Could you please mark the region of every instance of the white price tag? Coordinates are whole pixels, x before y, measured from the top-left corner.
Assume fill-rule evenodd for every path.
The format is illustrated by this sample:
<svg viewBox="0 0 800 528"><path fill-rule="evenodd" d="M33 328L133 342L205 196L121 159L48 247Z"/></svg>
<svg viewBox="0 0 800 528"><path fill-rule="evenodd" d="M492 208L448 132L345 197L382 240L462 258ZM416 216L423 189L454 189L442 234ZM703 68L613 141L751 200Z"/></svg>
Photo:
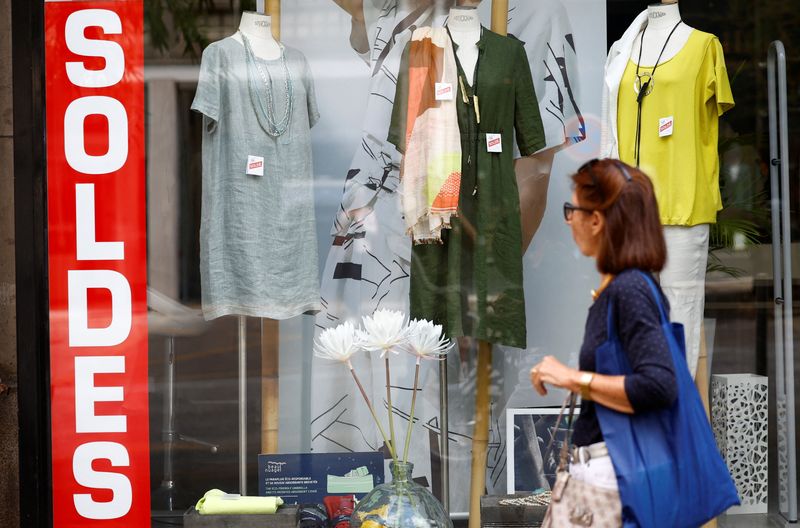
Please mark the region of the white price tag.
<svg viewBox="0 0 800 528"><path fill-rule="evenodd" d="M264 157L258 156L248 155L246 175L264 176Z"/></svg>
<svg viewBox="0 0 800 528"><path fill-rule="evenodd" d="M493 133L487 133L486 138L487 152L492 153L502 153L502 138L501 134Z"/></svg>
<svg viewBox="0 0 800 528"><path fill-rule="evenodd" d="M452 83L441 83L437 82L435 85L435 99L438 101L449 101L454 99L454 94L453 87Z"/></svg>
<svg viewBox="0 0 800 528"><path fill-rule="evenodd" d="M665 137L673 135L674 125L674 119L672 115L667 117L661 118L659 120L659 137Z"/></svg>

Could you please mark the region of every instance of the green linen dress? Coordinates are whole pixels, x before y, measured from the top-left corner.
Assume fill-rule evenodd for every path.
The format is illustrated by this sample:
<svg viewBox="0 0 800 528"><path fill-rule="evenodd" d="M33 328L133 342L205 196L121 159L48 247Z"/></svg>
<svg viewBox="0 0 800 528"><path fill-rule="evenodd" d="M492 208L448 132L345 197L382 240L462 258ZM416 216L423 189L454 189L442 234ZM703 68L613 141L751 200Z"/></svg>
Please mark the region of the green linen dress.
<svg viewBox="0 0 800 528"><path fill-rule="evenodd" d="M526 348L526 324L523 282L519 196L513 163L515 131L517 145L522 156L528 156L545 146L545 137L528 61L522 43L515 38L502 36L482 28L473 87L468 84L460 63L458 67L460 81L456 98L462 148L462 168L458 217L452 220L452 229L443 229L442 244L414 245L412 253L410 298L411 317L429 319L443 326L448 337L471 336L491 343ZM388 140L402 153L405 149L406 108L408 93L408 45L403 56ZM486 133L501 134L502 153L488 153ZM472 96L478 96L477 112Z"/></svg>

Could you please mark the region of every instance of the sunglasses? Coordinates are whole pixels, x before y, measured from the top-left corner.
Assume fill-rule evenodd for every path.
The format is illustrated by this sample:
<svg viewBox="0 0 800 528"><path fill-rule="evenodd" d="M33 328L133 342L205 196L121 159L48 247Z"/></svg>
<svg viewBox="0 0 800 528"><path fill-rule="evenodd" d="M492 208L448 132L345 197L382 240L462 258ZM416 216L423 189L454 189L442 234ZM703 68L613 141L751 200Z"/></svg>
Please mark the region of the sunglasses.
<svg viewBox="0 0 800 528"><path fill-rule="evenodd" d="M575 205L569 202L565 202L563 205L563 213L565 221L571 221L572 216L575 211L583 211L589 213L595 212L593 209L583 208Z"/></svg>

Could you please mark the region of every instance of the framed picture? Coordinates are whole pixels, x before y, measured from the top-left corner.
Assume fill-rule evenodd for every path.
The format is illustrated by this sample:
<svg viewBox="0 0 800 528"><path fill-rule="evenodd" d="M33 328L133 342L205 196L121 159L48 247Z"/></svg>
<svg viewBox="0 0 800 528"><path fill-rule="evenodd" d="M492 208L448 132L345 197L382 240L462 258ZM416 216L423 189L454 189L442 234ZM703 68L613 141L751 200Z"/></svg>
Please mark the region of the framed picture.
<svg viewBox="0 0 800 528"><path fill-rule="evenodd" d="M566 439L567 429L567 416L565 416L557 431L555 427L561 408L510 408L506 410L507 444L507 493L512 494L525 491L529 492L539 489L550 490L555 481L561 447ZM578 417L579 409L576 405L575 416ZM554 438L551 445L550 438Z"/></svg>

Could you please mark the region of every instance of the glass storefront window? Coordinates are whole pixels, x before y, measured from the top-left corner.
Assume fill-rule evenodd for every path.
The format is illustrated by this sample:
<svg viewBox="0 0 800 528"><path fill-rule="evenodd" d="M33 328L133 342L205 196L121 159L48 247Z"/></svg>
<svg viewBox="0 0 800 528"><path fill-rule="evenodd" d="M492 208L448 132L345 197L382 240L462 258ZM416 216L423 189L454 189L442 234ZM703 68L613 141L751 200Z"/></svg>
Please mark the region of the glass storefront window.
<svg viewBox="0 0 800 528"><path fill-rule="evenodd" d="M368 398L399 451L413 422L409 451L416 482L433 493L455 520L476 519L469 497L476 451L485 456L485 494L494 495L551 488L557 456L545 450L564 391L538 396L531 387L529 369L547 355L577 367L586 315L601 276L573 243L560 206L573 198L571 175L588 160L612 155L635 165L636 149L655 181L668 240L688 239L692 250L671 246L672 268L659 277L687 331L688 361L703 395L743 373L765 376L769 413L749 420L768 431L758 464L752 511L792 514L785 490L787 470L783 407L776 403L776 357L774 295L771 207L798 206L796 192L777 198L770 186L769 124L767 115L766 52L770 40L783 39L791 71L797 68L796 39L785 5L734 3L729 7L662 5L666 16L681 16L683 23L659 33L657 17L650 16L652 33L642 34L647 6L595 0L468 0L301 0L261 4L204 0L194 4L112 1L45 2L53 471L55 520L115 518L119 488L101 478L120 466L131 491L131 523L175 524L209 490L250 495L269 494L285 464L291 483L317 489L318 497L282 488L285 502L314 502L350 485L363 497L365 477L390 480L390 454L363 398ZM313 354L323 332L348 321L356 326L383 309L440 323L453 345L444 361L420 361L404 351L390 350L391 388L387 394L385 361L380 352L357 352L350 361L361 387L345 366ZM797 151L798 77L788 76L790 152ZM310 474L305 462L334 454L353 463ZM644 109L638 125L636 90L661 91L660 108ZM721 387L710 394L715 431L734 418L724 414ZM635 79L638 49L649 76ZM797 174L797 161L786 155L790 175ZM706 82L684 77L692 67ZM634 147L637 125L645 134ZM478 373L488 364L488 382Z"/></svg>

